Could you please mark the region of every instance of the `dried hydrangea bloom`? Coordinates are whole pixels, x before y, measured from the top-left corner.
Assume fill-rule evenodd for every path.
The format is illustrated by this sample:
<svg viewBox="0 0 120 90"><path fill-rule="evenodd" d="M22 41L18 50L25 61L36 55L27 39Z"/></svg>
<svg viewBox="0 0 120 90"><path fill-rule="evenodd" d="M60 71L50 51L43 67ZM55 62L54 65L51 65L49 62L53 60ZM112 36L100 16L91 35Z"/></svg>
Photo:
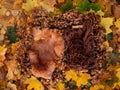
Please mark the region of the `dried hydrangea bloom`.
<svg viewBox="0 0 120 90"><path fill-rule="evenodd" d="M60 34L57 30L52 30L46 29L46 28L41 30L34 28L33 29L33 33L34 41L33 41L29 51L29 55L30 61L32 68L31 70L32 74L38 77L42 77L48 79L50 79L54 70L55 69L57 60L60 60L62 57L64 50L64 42Z"/></svg>

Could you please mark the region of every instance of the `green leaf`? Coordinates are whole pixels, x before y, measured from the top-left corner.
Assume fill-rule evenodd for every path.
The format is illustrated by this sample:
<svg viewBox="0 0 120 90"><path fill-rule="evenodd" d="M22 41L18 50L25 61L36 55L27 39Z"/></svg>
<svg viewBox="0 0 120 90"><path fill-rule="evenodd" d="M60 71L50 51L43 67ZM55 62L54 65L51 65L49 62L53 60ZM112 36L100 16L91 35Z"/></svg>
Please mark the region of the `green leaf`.
<svg viewBox="0 0 120 90"><path fill-rule="evenodd" d="M115 78L111 80L106 80L105 83L106 84L111 87L113 87L114 83L118 82L117 78Z"/></svg>
<svg viewBox="0 0 120 90"><path fill-rule="evenodd" d="M67 1L66 4L62 5L60 8L61 12L64 13L69 10L73 9L74 7L72 1Z"/></svg>
<svg viewBox="0 0 120 90"><path fill-rule="evenodd" d="M76 10L81 11L79 12L83 12L90 11L90 9L94 10L96 12L100 10L101 8L100 4L98 3L91 3L87 0L85 0L81 2L78 2L76 6Z"/></svg>
<svg viewBox="0 0 120 90"><path fill-rule="evenodd" d="M91 10L90 9L90 2L87 0L82 1L84 2L78 2L76 8L77 10L83 12Z"/></svg>
<svg viewBox="0 0 120 90"><path fill-rule="evenodd" d="M100 10L101 9L101 5L98 3L93 3L91 4L92 8L91 6L92 10L94 10L96 12Z"/></svg>
<svg viewBox="0 0 120 90"><path fill-rule="evenodd" d="M113 32L110 33L106 35L106 40L110 41L113 40Z"/></svg>
<svg viewBox="0 0 120 90"><path fill-rule="evenodd" d="M17 28L18 30L17 25L16 23L14 26L7 26L7 31L6 35L8 36L8 41L9 39L10 43L14 43L18 41L17 34Z"/></svg>
<svg viewBox="0 0 120 90"><path fill-rule="evenodd" d="M92 85L90 80L88 80L87 86L90 87Z"/></svg>

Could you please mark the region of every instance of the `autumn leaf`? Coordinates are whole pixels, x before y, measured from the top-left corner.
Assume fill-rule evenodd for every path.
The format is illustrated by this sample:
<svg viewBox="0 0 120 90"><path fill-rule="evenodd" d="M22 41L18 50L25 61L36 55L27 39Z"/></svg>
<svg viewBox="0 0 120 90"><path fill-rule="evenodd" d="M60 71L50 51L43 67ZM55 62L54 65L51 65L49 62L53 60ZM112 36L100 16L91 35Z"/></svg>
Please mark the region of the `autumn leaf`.
<svg viewBox="0 0 120 90"><path fill-rule="evenodd" d="M111 25L113 25L114 18L112 17L108 17L104 18L105 17L101 18L101 25L105 27L106 31L106 35L112 32L112 30L110 28Z"/></svg>
<svg viewBox="0 0 120 90"><path fill-rule="evenodd" d="M62 5L60 9L62 13L66 13L65 12L74 8L72 1L67 1L66 3Z"/></svg>
<svg viewBox="0 0 120 90"><path fill-rule="evenodd" d="M78 87L82 85L86 85L87 84L89 79L91 79L91 76L89 74L81 72L78 72L78 73L73 70L70 70L66 72L66 76L65 77L67 81L71 80L71 79L75 81L77 86L78 86Z"/></svg>
<svg viewBox="0 0 120 90"><path fill-rule="evenodd" d="M106 69L110 72L118 70L119 72L120 64L117 62L115 66L113 65L111 65Z"/></svg>
<svg viewBox="0 0 120 90"><path fill-rule="evenodd" d="M76 84L78 87L82 85L86 85L87 84L89 79L91 79L91 76L89 74L81 72L79 72L79 76L77 82L76 80Z"/></svg>
<svg viewBox="0 0 120 90"><path fill-rule="evenodd" d="M57 90L64 90L64 84L62 83L58 83L57 86Z"/></svg>
<svg viewBox="0 0 120 90"><path fill-rule="evenodd" d="M40 3L43 3L48 5L52 7L54 7L55 3L56 5L56 0L40 0ZM61 2L65 0L57 0L58 2L61 1ZM48 9L49 9L49 8L48 7Z"/></svg>
<svg viewBox="0 0 120 90"><path fill-rule="evenodd" d="M118 87L119 86L120 88L120 82L118 82L114 84L113 88Z"/></svg>
<svg viewBox="0 0 120 90"><path fill-rule="evenodd" d="M16 55L16 51L18 50L16 50L18 45L21 43L20 41L12 44L11 45L11 52L15 57ZM15 60L15 59L16 58L12 59Z"/></svg>
<svg viewBox="0 0 120 90"><path fill-rule="evenodd" d="M6 10L6 8L0 4L0 17L1 17L5 14Z"/></svg>
<svg viewBox="0 0 120 90"><path fill-rule="evenodd" d="M0 46L0 61L4 61L5 59L5 54L7 50L8 49L4 47L6 46Z"/></svg>
<svg viewBox="0 0 120 90"><path fill-rule="evenodd" d="M117 26L120 30L120 18L116 20L118 21L115 22L116 28Z"/></svg>
<svg viewBox="0 0 120 90"><path fill-rule="evenodd" d="M44 90L44 88L42 84L39 80L36 80L38 79L33 76L30 77L32 78L27 78L27 79L24 83L24 84L28 84L27 89L28 90L33 90L31 89L38 90Z"/></svg>
<svg viewBox="0 0 120 90"><path fill-rule="evenodd" d="M101 17L104 16L105 13L101 10L100 10L95 13L101 16Z"/></svg>
<svg viewBox="0 0 120 90"><path fill-rule="evenodd" d="M71 79L75 81L77 81L77 77L78 79L77 74L74 70L70 70L65 73L66 76L65 77L67 81L71 80Z"/></svg>
<svg viewBox="0 0 120 90"><path fill-rule="evenodd" d="M5 29L3 28L1 28L0 33L0 41L4 40Z"/></svg>
<svg viewBox="0 0 120 90"><path fill-rule="evenodd" d="M111 41L109 40L113 40L113 32L110 33L106 35L106 40Z"/></svg>
<svg viewBox="0 0 120 90"><path fill-rule="evenodd" d="M6 35L7 35L10 42L11 43L16 43L18 41L17 32L18 28L16 23L14 26L7 26L7 31Z"/></svg>
<svg viewBox="0 0 120 90"><path fill-rule="evenodd" d="M120 81L120 68L119 68L115 70L117 71L115 72L117 72L116 75Z"/></svg>
<svg viewBox="0 0 120 90"><path fill-rule="evenodd" d="M60 3L62 3L66 0L57 0L59 4Z"/></svg>
<svg viewBox="0 0 120 90"><path fill-rule="evenodd" d="M13 6L14 9L21 9L22 4L23 0L15 0Z"/></svg>
<svg viewBox="0 0 120 90"><path fill-rule="evenodd" d="M107 41L105 41L101 44L104 46L109 47L109 42Z"/></svg>
<svg viewBox="0 0 120 90"><path fill-rule="evenodd" d="M22 4L22 9L23 9L28 12L34 8L39 6L39 0L27 0L25 1L27 2Z"/></svg>
<svg viewBox="0 0 120 90"><path fill-rule="evenodd" d="M9 78L9 80L14 78L15 75L19 80L21 74L19 69L18 68L18 64L16 60L17 52L16 54L17 50L16 51L17 46L21 43L19 42L15 43L14 42L11 46L11 54L14 56L11 56L12 60L8 61L5 62L6 65L8 69L8 72L6 76L8 80Z"/></svg>
<svg viewBox="0 0 120 90"><path fill-rule="evenodd" d="M46 11L51 12L55 11L54 10L54 9L53 5L48 3L44 1L42 2L40 2L39 5L43 7Z"/></svg>
<svg viewBox="0 0 120 90"><path fill-rule="evenodd" d="M101 5L98 3L90 3L89 0L85 0L81 2L79 2L77 3L76 8L78 11L83 12L90 11L91 9L95 11L96 12L100 10L101 9Z"/></svg>
<svg viewBox="0 0 120 90"><path fill-rule="evenodd" d="M110 15L111 15L111 9L112 5L116 2L114 2L115 0L112 1L112 2L109 0L98 0L98 1L101 5L103 11L104 9L105 14Z"/></svg>
<svg viewBox="0 0 120 90"><path fill-rule="evenodd" d="M90 89L91 90L104 90L104 86L102 85L93 85L95 86L91 86Z"/></svg>
<svg viewBox="0 0 120 90"><path fill-rule="evenodd" d="M8 71L7 75L6 76L7 79L10 80L14 78L15 74L14 72L17 70L17 62L14 60L10 60L12 61L6 61L5 63L7 67Z"/></svg>
<svg viewBox="0 0 120 90"><path fill-rule="evenodd" d="M12 90L17 90L17 86L14 84L10 82L8 82L7 87L11 89Z"/></svg>

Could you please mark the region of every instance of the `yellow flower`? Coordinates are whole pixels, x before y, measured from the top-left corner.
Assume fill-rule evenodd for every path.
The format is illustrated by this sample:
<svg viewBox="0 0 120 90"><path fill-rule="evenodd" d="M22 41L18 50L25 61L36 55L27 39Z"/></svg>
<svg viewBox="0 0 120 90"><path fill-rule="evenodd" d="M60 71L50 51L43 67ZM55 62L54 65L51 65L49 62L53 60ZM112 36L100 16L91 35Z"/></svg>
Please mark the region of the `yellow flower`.
<svg viewBox="0 0 120 90"><path fill-rule="evenodd" d="M57 90L64 90L64 84L62 83L58 83L57 86Z"/></svg>
<svg viewBox="0 0 120 90"><path fill-rule="evenodd" d="M65 77L68 82L70 79L71 79L75 81L77 81L77 77L78 79L77 74L74 70L70 70L65 73L66 76Z"/></svg>
<svg viewBox="0 0 120 90"><path fill-rule="evenodd" d="M76 80L76 84L78 87L82 85L86 85L88 82L88 81L91 77L89 74L81 72L79 72L79 76L77 82Z"/></svg>
<svg viewBox="0 0 120 90"><path fill-rule="evenodd" d="M27 89L28 90L33 90L31 89L38 90L44 90L42 83L34 77L32 75L32 77L27 79L25 82L25 84L28 84Z"/></svg>
<svg viewBox="0 0 120 90"><path fill-rule="evenodd" d="M93 85L95 86L91 86L90 89L91 90L104 90L104 86L102 85Z"/></svg>

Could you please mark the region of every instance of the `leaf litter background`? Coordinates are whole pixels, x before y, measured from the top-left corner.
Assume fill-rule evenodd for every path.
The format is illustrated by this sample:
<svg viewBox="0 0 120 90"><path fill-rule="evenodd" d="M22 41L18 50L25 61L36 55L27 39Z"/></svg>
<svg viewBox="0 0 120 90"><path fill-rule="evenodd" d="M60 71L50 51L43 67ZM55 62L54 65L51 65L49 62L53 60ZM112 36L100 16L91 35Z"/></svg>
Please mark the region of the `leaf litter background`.
<svg viewBox="0 0 120 90"><path fill-rule="evenodd" d="M74 0L70 1L64 0L0 0L0 90L120 90L120 33L120 9L119 0L89 0L91 1L85 0ZM88 70L87 68L82 68L79 70L74 69L76 68L70 67L68 68L69 65L61 62L60 60L62 57L60 53L63 53L64 49L64 42L61 37L59 30L53 30L45 29L42 27L49 28L49 24L43 22L49 22L57 15L67 13L71 9L75 9L80 12L86 15L89 13L93 13L100 16L100 25L105 28L105 40L100 45L105 48L105 58L100 64L102 64L102 68L98 69L98 66L92 70ZM34 58L38 57L36 55L35 49L39 49L38 53L43 56L40 57L47 61L44 64L47 69L43 68L39 62ZM37 16L35 10L36 10L38 14L44 13L39 17L43 17L39 21L38 27L36 21L33 16ZM29 54L31 61L25 57L27 50L29 50ZM30 41L34 42L30 50L29 48L26 49L25 47L31 46L29 42ZM33 30L33 39L30 35L31 27ZM58 59L57 64L53 63ZM41 33L38 29L43 29ZM41 39L41 42L37 42L37 41ZM81 27L83 27L78 25L77 28ZM62 26L60 27L58 23L58 27L62 28ZM45 10L41 9L42 6ZM28 42L25 42L27 38ZM46 58L46 54L49 58ZM38 13L37 9L40 11ZM46 48L49 46L49 49ZM55 48L55 51L52 49ZM50 15L51 17L47 16Z"/></svg>

